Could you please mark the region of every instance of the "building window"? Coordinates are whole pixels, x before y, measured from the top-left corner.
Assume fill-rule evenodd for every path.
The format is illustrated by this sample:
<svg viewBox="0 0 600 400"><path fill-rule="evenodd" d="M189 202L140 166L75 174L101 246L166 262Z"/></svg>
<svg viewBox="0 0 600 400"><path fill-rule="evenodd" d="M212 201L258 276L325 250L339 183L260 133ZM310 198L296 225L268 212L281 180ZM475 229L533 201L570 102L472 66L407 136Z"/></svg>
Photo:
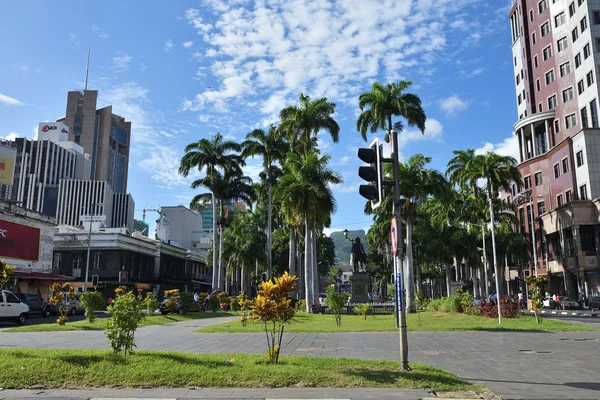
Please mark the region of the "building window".
<svg viewBox="0 0 600 400"><path fill-rule="evenodd" d="M560 175L560 166L558 163L554 165L554 174L555 178L558 178Z"/></svg>
<svg viewBox="0 0 600 400"><path fill-rule="evenodd" d="M514 58L514 64L516 67L517 64L517 60L515 56Z"/></svg>
<svg viewBox="0 0 600 400"><path fill-rule="evenodd" d="M580 26L582 34L587 28L587 17L584 17L580 22Z"/></svg>
<svg viewBox="0 0 600 400"><path fill-rule="evenodd" d="M577 85L578 89L578 94L581 95L585 90L585 85L583 80L580 80Z"/></svg>
<svg viewBox="0 0 600 400"><path fill-rule="evenodd" d="M533 21L534 17L534 15L533 10L530 10L530 21Z"/></svg>
<svg viewBox="0 0 600 400"><path fill-rule="evenodd" d="M556 133L560 132L560 123L558 119L554 121L555 134Z"/></svg>
<svg viewBox="0 0 600 400"><path fill-rule="evenodd" d="M531 188L531 178L530 176L526 176L524 179L524 184L525 190L527 190Z"/></svg>
<svg viewBox="0 0 600 400"><path fill-rule="evenodd" d="M548 108L549 110L553 110L556 107L557 103L557 99L556 95L554 95L549 98L548 99Z"/></svg>
<svg viewBox="0 0 600 400"><path fill-rule="evenodd" d="M565 197L566 203L568 203L572 201L572 194L571 190L567 190L565 193Z"/></svg>
<svg viewBox="0 0 600 400"><path fill-rule="evenodd" d="M541 36L544 37L549 33L549 24L550 23L546 22L545 23L541 25Z"/></svg>
<svg viewBox="0 0 600 400"><path fill-rule="evenodd" d="M538 215L540 215L544 214L546 210L545 209L545 205L544 201L541 201L537 203L538 211Z"/></svg>
<svg viewBox="0 0 600 400"><path fill-rule="evenodd" d="M557 206L559 206L559 207L563 205L563 198L562 194L559 194L557 197Z"/></svg>
<svg viewBox="0 0 600 400"><path fill-rule="evenodd" d="M542 112L543 109L542 104L543 103L539 103L538 106L538 112Z"/></svg>
<svg viewBox="0 0 600 400"><path fill-rule="evenodd" d="M536 81L537 91L539 92L541 89L540 85L540 81L538 78Z"/></svg>
<svg viewBox="0 0 600 400"><path fill-rule="evenodd" d="M536 36L534 31L532 34L532 44L535 45L536 43Z"/></svg>
<svg viewBox="0 0 600 400"><path fill-rule="evenodd" d="M581 6L584 2L584 0L578 0L578 6Z"/></svg>
<svg viewBox="0 0 600 400"><path fill-rule="evenodd" d="M591 54L590 47L589 43L585 45L583 49L584 57L584 59L587 59Z"/></svg>
<svg viewBox="0 0 600 400"><path fill-rule="evenodd" d="M579 52L575 57L575 67L578 68L581 64L581 55Z"/></svg>
<svg viewBox="0 0 600 400"><path fill-rule="evenodd" d="M569 15L571 18L574 14L576 10L574 0L569 6ZM532 18L531 20L533 20Z"/></svg>
<svg viewBox="0 0 600 400"><path fill-rule="evenodd" d="M552 57L552 50L551 46L547 46L543 51L543 57L544 61L545 61Z"/></svg>
<svg viewBox="0 0 600 400"><path fill-rule="evenodd" d="M560 52L564 50L568 47L567 39L565 36L557 41L557 46L558 52ZM589 49L589 44L588 46L588 51Z"/></svg>
<svg viewBox="0 0 600 400"><path fill-rule="evenodd" d="M557 27L563 25L566 21L566 16L564 12L561 12L554 17L555 27Z"/></svg>
<svg viewBox="0 0 600 400"><path fill-rule="evenodd" d="M597 110L596 103L596 99L595 99L590 102L590 108L592 127L594 128L598 128L599 126Z"/></svg>
<svg viewBox="0 0 600 400"><path fill-rule="evenodd" d="M518 73L516 76L516 85L519 85L520 81L520 76Z"/></svg>
<svg viewBox="0 0 600 400"><path fill-rule="evenodd" d="M600 11L595 11L593 12L594 20L594 24L599 25L600 23Z"/></svg>
<svg viewBox="0 0 600 400"><path fill-rule="evenodd" d="M554 82L555 78L553 69L545 74L546 84L547 85L548 85L553 82Z"/></svg>
<svg viewBox="0 0 600 400"><path fill-rule="evenodd" d="M583 185L581 185L579 189L580 193L580 199L583 200L587 200L587 185L585 184Z"/></svg>
<svg viewBox="0 0 600 400"><path fill-rule="evenodd" d="M521 94L519 94L517 99L518 101L518 105L520 105L522 103Z"/></svg>
<svg viewBox="0 0 600 400"><path fill-rule="evenodd" d="M512 195L515 196L516 194L516 184L513 184L512 187Z"/></svg>
<svg viewBox="0 0 600 400"><path fill-rule="evenodd" d="M590 71L586 76L587 82L588 87L592 85L594 83L593 72L594 71Z"/></svg>
<svg viewBox="0 0 600 400"><path fill-rule="evenodd" d="M574 30L573 28L572 35L572 42L575 43L578 38L578 31L577 26Z"/></svg>
<svg viewBox="0 0 600 400"><path fill-rule="evenodd" d="M571 72L570 63L571 62L567 62L565 63L560 65L560 76L563 77Z"/></svg>
<svg viewBox="0 0 600 400"><path fill-rule="evenodd" d="M543 182L542 181L542 174L541 172L537 172L536 174L535 172L535 182L536 186L540 186Z"/></svg>
<svg viewBox="0 0 600 400"><path fill-rule="evenodd" d="M568 159L566 158L562 160L562 168L563 174L565 174L569 171L568 166Z"/></svg>
<svg viewBox="0 0 600 400"><path fill-rule="evenodd" d="M576 153L576 157L577 167L581 167L584 163L583 153L582 150L581 150Z"/></svg>
<svg viewBox="0 0 600 400"><path fill-rule="evenodd" d="M563 89L562 95L563 99L563 103L573 100L574 96L574 92L572 87L564 90Z"/></svg>
<svg viewBox="0 0 600 400"><path fill-rule="evenodd" d="M586 128L588 127L587 108L585 107L580 110L581 120L581 122L582 128Z"/></svg>
<svg viewBox="0 0 600 400"><path fill-rule="evenodd" d="M569 115L565 118L565 123L566 129L568 129L576 125L576 117L574 113Z"/></svg>
<svg viewBox="0 0 600 400"><path fill-rule="evenodd" d="M94 269L102 269L103 264L102 261L102 253L96 253L94 257Z"/></svg>
<svg viewBox="0 0 600 400"><path fill-rule="evenodd" d="M546 0L543 0L538 3L538 13L540 14L545 11L547 7Z"/></svg>

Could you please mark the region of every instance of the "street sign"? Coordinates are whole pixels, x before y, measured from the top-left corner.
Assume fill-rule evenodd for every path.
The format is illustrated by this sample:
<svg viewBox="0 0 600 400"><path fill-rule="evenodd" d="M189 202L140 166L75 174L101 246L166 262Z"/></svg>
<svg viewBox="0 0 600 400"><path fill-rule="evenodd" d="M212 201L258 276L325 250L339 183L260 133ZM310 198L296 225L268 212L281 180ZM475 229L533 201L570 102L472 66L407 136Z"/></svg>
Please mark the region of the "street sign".
<svg viewBox="0 0 600 400"><path fill-rule="evenodd" d="M398 247L397 221L396 216L393 216L391 220L390 233L390 240L392 252L395 257L397 255Z"/></svg>
<svg viewBox="0 0 600 400"><path fill-rule="evenodd" d="M402 296L402 277L401 273L397 272L396 275L395 289L396 305L395 310L396 308L396 323L398 329L400 326L400 321L399 314L402 310L403 305Z"/></svg>
<svg viewBox="0 0 600 400"><path fill-rule="evenodd" d="M128 271L120 271L119 274L119 282L122 283L127 283L128 281Z"/></svg>

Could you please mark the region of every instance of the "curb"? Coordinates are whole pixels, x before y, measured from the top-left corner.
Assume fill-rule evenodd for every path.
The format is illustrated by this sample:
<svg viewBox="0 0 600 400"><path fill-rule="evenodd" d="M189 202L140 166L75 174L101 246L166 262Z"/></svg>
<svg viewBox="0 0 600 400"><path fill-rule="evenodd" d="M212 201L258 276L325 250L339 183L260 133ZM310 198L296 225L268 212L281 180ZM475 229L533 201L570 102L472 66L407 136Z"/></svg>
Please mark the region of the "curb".
<svg viewBox="0 0 600 400"><path fill-rule="evenodd" d="M542 310L541 313L544 314L560 315L571 316L590 318L595 318L600 317L600 313L596 312L584 312L564 311L560 311ZM527 314L532 315L534 315L533 311L527 310Z"/></svg>

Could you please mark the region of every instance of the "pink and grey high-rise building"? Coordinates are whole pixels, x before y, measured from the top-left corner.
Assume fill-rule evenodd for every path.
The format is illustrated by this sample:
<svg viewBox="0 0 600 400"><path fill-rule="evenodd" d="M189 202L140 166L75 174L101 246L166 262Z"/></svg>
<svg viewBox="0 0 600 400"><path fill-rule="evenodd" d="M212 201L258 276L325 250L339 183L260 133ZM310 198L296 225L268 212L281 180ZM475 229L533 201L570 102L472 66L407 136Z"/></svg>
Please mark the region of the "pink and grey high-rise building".
<svg viewBox="0 0 600 400"><path fill-rule="evenodd" d="M509 192L501 194L504 199L516 205L520 231L527 233L530 243L528 260L521 260L521 269L534 273L535 265L531 243L531 216L534 216L538 272L549 276L549 293L564 294L575 297L579 294L597 294L600 289L600 141L598 67L600 63L600 0L516 0L508 13L511 28L512 50L518 119L513 128L519 145L519 169L523 178L523 185L514 184ZM516 277L518 271L511 271L509 277Z"/></svg>

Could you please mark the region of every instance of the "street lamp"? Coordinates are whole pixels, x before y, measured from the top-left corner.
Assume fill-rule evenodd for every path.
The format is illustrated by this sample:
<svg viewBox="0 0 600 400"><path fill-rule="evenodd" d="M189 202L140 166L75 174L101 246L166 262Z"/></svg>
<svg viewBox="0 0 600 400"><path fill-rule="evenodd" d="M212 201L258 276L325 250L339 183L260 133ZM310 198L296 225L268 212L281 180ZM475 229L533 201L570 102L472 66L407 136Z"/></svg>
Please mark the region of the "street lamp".
<svg viewBox="0 0 600 400"><path fill-rule="evenodd" d="M89 223L88 240L87 253L86 264L85 279L83 285L82 291L85 292L87 291L87 286L89 274L89 263L90 259L91 241L91 237L93 217L92 215L89 215ZM92 208L98 206L102 206L105 204L101 203L93 203L91 204L90 205L90 213L92 209Z"/></svg>
<svg viewBox="0 0 600 400"><path fill-rule="evenodd" d="M344 229L343 233L345 238L352 242L354 241L350 238L348 236L349 231L346 229Z"/></svg>

